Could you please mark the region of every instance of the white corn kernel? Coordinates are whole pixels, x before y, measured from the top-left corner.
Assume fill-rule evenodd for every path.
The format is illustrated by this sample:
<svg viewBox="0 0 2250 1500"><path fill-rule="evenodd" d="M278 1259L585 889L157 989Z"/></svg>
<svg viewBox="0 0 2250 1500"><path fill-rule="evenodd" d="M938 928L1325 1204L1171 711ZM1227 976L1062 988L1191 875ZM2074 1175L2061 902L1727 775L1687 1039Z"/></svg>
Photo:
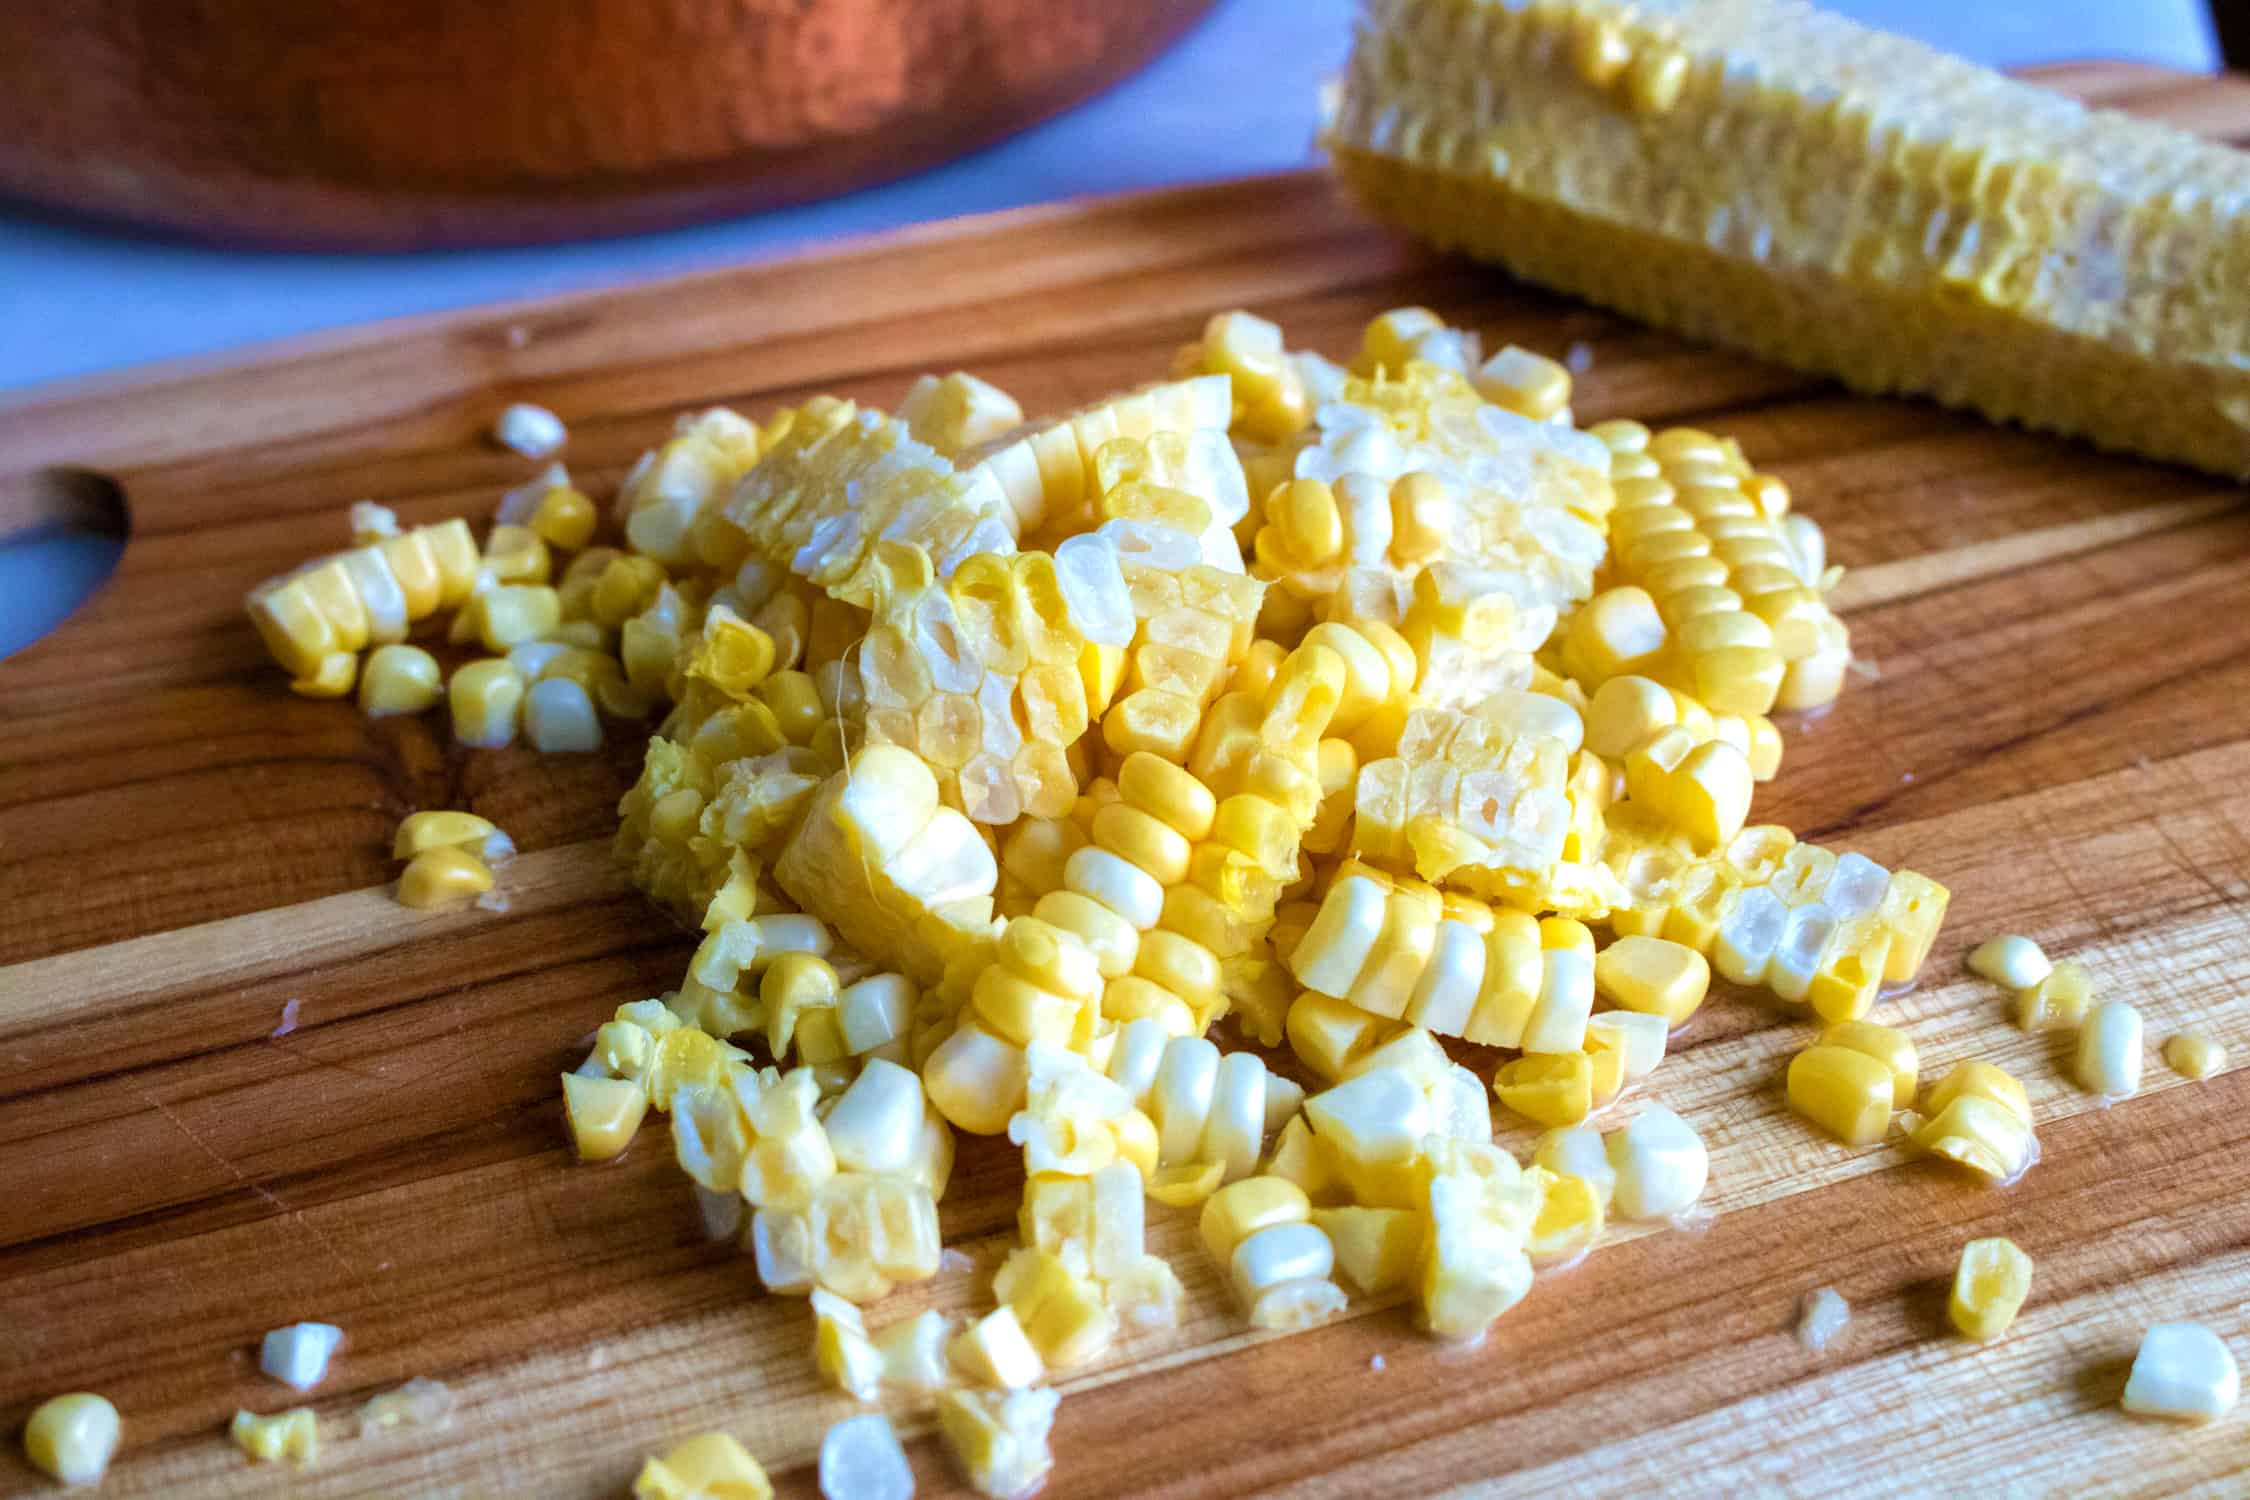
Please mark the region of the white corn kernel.
<svg viewBox="0 0 2250 1500"><path fill-rule="evenodd" d="M1201 1134L1197 1160L1220 1162L1223 1182L1248 1176L1255 1170L1265 1127L1268 1070L1262 1060L1248 1051L1225 1054L1219 1062L1209 1111Z"/></svg>
<svg viewBox="0 0 2250 1500"><path fill-rule="evenodd" d="M567 429L556 414L545 408L531 403L516 403L505 408L494 424L493 438L499 444L531 460L545 459L561 449L567 440Z"/></svg>
<svg viewBox="0 0 2250 1500"><path fill-rule="evenodd" d="M1196 1161L1205 1122L1210 1113L1222 1058L1217 1046L1201 1038L1182 1037L1167 1046L1155 1080L1150 1111L1159 1129L1159 1161L1166 1165Z"/></svg>
<svg viewBox="0 0 2250 1500"><path fill-rule="evenodd" d="M2052 970L2052 964L2036 942L2021 935L2010 934L1994 937L1979 945L1967 956L1967 966L1971 971L2013 991L2028 989L2040 984Z"/></svg>
<svg viewBox="0 0 2250 1500"><path fill-rule="evenodd" d="M2239 1394L2239 1372L2232 1354L2212 1330L2192 1322L2155 1323L2147 1329L2134 1360L2122 1400L2123 1409L2131 1413L2200 1423L2216 1420L2233 1407Z"/></svg>
<svg viewBox="0 0 2250 1500"><path fill-rule="evenodd" d="M1606 1212L1614 1198L1617 1176L1600 1133L1588 1126L1568 1126L1549 1130L1541 1136L1534 1149L1534 1164L1560 1176L1574 1176L1586 1182Z"/></svg>
<svg viewBox="0 0 2250 1500"><path fill-rule="evenodd" d="M1687 1209L1700 1197L1708 1178L1708 1153L1700 1137L1678 1114L1661 1106L1649 1106L1623 1128L1608 1135L1605 1146L1616 1177L1614 1200L1617 1215L1626 1220L1666 1219Z"/></svg>
<svg viewBox="0 0 2250 1500"><path fill-rule="evenodd" d="M1589 1049L1614 1050L1620 1054L1623 1078L1628 1082L1637 1081L1653 1072L1665 1056L1670 1024L1666 1016L1616 1009L1595 1015L1587 1021L1586 1042Z"/></svg>
<svg viewBox="0 0 2250 1500"><path fill-rule="evenodd" d="M1291 1281L1328 1279L1334 1267L1334 1249L1325 1232L1307 1221L1270 1225L1251 1234L1235 1247L1229 1263L1230 1281L1245 1306L1254 1305L1261 1293Z"/></svg>
<svg viewBox="0 0 2250 1500"><path fill-rule="evenodd" d="M915 1492L912 1470L888 1419L880 1413L866 1413L836 1422L824 1436L818 1456L818 1483L825 1500L910 1500Z"/></svg>
<svg viewBox="0 0 2250 1500"><path fill-rule="evenodd" d="M880 1058L868 1060L859 1075L835 1102L824 1123L837 1164L844 1169L878 1173L903 1173L911 1163L926 1108L921 1081L911 1070Z"/></svg>
<svg viewBox="0 0 2250 1500"><path fill-rule="evenodd" d="M301 1391L310 1391L321 1382L331 1358L344 1337L341 1328L324 1323L304 1322L266 1332L261 1343L260 1368L267 1376Z"/></svg>
<svg viewBox="0 0 2250 1500"><path fill-rule="evenodd" d="M1305 1113L1314 1131L1350 1160L1371 1166L1411 1161L1428 1129L1428 1109L1424 1090L1402 1069L1384 1068L1361 1074L1307 1099Z"/></svg>
<svg viewBox="0 0 2250 1500"><path fill-rule="evenodd" d="M2143 1019L2136 1008L2123 1001L2107 1001L2091 1009L2079 1031L2075 1071L2082 1088L2112 1099L2128 1097L2138 1091L2142 1075L2144 1051Z"/></svg>

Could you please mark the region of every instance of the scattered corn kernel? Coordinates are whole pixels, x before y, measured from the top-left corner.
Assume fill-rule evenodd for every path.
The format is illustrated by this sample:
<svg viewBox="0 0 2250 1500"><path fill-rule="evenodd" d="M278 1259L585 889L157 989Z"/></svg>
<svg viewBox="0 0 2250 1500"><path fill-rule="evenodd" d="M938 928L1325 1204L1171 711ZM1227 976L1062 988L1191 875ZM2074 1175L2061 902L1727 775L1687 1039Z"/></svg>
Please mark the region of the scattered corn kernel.
<svg viewBox="0 0 2250 1500"><path fill-rule="evenodd" d="M1791 1109L1849 1145L1867 1145L1880 1141L1888 1131L1894 1092L1893 1073L1878 1059L1844 1046L1816 1045L1797 1054L1787 1070L1787 1096Z"/></svg>
<svg viewBox="0 0 2250 1500"><path fill-rule="evenodd" d="M838 1421L824 1435L818 1455L818 1482L824 1500L912 1500L915 1488L911 1467L887 1417L879 1413L865 1413Z"/></svg>
<svg viewBox="0 0 2250 1500"><path fill-rule="evenodd" d="M2180 1033L2168 1038L2163 1045L2162 1054L2168 1066L2182 1076L2199 1081L2213 1076L2225 1067L2226 1053L2224 1047L2208 1036L2198 1033Z"/></svg>
<svg viewBox="0 0 2250 1500"><path fill-rule="evenodd" d="M1971 951L1967 958L1967 966L1971 971L2012 991L2021 991L2035 987L2047 978L2053 966L2036 941L2020 935L2008 934L1989 939Z"/></svg>
<svg viewBox="0 0 2250 1500"><path fill-rule="evenodd" d="M261 1343L260 1368L268 1376L300 1391L310 1391L320 1383L334 1352L343 1340L343 1331L332 1324L302 1322L266 1332Z"/></svg>
<svg viewBox="0 0 2250 1500"><path fill-rule="evenodd" d="M102 1479L121 1439L121 1422L117 1410L106 1398L90 1393L73 1393L50 1398L35 1409L24 1430L23 1443L27 1458L39 1470L67 1486L96 1484Z"/></svg>
<svg viewBox="0 0 2250 1500"><path fill-rule="evenodd" d="M1971 1240L1964 1246L1957 1268L1948 1305L1948 1316L1954 1328L1964 1336L1978 1341L1999 1337L2009 1327L2028 1296L2034 1267L2030 1258L2008 1238L1994 1237Z"/></svg>
<svg viewBox="0 0 2250 1500"><path fill-rule="evenodd" d="M648 1458L634 1482L634 1500L771 1500L773 1489L762 1467L734 1437L722 1432L708 1432L681 1442L661 1458Z"/></svg>
<svg viewBox="0 0 2250 1500"><path fill-rule="evenodd" d="M2017 992L2015 1017L2018 1025L2026 1031L2071 1030L2081 1026L2094 996L2090 973L2075 962L2066 961L2055 965L2035 984Z"/></svg>
<svg viewBox="0 0 2250 1500"><path fill-rule="evenodd" d="M2186 1321L2150 1324L2134 1358L2121 1404L2128 1413L2204 1424L2221 1418L2237 1403L2240 1375L2234 1357L2217 1335L2203 1325Z"/></svg>
<svg viewBox="0 0 2250 1500"><path fill-rule="evenodd" d="M490 870L475 857L456 847L431 848L413 856L398 879L396 894L400 904L420 909L433 909L469 900L491 890L495 880Z"/></svg>
<svg viewBox="0 0 2250 1500"><path fill-rule="evenodd" d="M2144 1023L2138 1010L2127 1002L2109 1001L2096 1006L2088 1013L2078 1035L2076 1055L2076 1077L2083 1088L2107 1098L2127 1098L2138 1091L2142 1075L2144 1051Z"/></svg>
<svg viewBox="0 0 2250 1500"><path fill-rule="evenodd" d="M567 431L559 416L544 407L528 403L514 403L505 408L495 422L492 432L494 441L528 459L538 460L548 458L567 442Z"/></svg>
<svg viewBox="0 0 2250 1500"><path fill-rule="evenodd" d="M260 1416L239 1409L230 1422L229 1437L253 1463L272 1463L285 1459L301 1468L318 1462L320 1448L316 1416L310 1408L301 1407L269 1416Z"/></svg>

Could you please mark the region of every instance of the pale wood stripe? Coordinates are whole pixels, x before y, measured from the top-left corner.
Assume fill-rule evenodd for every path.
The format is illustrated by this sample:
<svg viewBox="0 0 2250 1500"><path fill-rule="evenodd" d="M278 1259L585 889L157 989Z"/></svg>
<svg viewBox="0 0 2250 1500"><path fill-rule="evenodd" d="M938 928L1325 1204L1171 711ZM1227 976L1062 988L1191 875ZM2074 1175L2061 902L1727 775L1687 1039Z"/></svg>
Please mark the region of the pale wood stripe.
<svg viewBox="0 0 2250 1500"><path fill-rule="evenodd" d="M2244 501L2238 492L2160 503L2113 515L2005 535L1943 551L1848 570L1829 596L1830 605L1841 612L1885 605L2064 558L2207 519L2238 508Z"/></svg>
<svg viewBox="0 0 2250 1500"><path fill-rule="evenodd" d="M301 971L330 968L442 937L480 931L529 916L623 895L634 889L604 840L591 840L519 856L497 871L496 891L508 902L503 912L468 906L446 911L420 912L397 904L389 886L374 887L43 958L0 968L0 1033L88 1020ZM667 920L651 909L652 924Z"/></svg>

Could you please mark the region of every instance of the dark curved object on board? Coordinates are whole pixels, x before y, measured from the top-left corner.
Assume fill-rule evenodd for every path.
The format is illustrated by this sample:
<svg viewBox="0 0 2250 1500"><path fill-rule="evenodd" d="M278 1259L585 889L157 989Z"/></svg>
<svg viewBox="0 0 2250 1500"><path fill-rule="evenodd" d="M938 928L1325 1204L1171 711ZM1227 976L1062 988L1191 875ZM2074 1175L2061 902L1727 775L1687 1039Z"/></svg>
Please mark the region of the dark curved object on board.
<svg viewBox="0 0 2250 1500"><path fill-rule="evenodd" d="M6 0L0 7L0 193L63 211L224 242L391 250L560 239L629 232L805 201L901 176L1000 139L1097 93L1153 59L1215 0Z"/></svg>

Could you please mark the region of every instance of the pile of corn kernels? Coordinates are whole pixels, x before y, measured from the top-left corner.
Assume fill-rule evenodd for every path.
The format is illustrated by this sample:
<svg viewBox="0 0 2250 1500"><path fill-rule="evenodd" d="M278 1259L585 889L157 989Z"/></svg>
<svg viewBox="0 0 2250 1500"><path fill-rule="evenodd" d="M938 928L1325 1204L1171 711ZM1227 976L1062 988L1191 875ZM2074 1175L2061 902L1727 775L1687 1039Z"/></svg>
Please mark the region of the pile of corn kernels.
<svg viewBox="0 0 2250 1500"><path fill-rule="evenodd" d="M739 1234L767 1288L808 1297L820 1370L852 1395L926 1398L967 1480L987 1496L1022 1495L1049 1472L1055 1380L1178 1313L1180 1278L1144 1241L1148 1210L1197 1212L1201 1239L1255 1328L1304 1328L1364 1297L1405 1297L1434 1336L1474 1339L1532 1289L1535 1269L1585 1254L1612 1224L1691 1214L1709 1169L1696 1129L1657 1103L1616 1115L1720 977L1810 1009L1825 1029L1788 1071L1791 1106L1848 1143L1890 1137L2000 1183L2037 1160L2022 1084L1967 1059L1921 1098L1912 1041L1868 1017L1883 988L1917 976L1948 902L1940 884L1749 821L1755 785L1778 773L1784 738L1769 715L1832 702L1852 659L1819 529L1726 438L1615 421L1577 429L1564 367L1404 308L1373 320L1349 366L1284 346L1280 328L1241 311L1215 316L1165 381L1044 423L974 376L923 377L895 415L824 397L754 423L726 409L695 415L630 472L607 520L558 463L508 498L482 547L462 521L402 532L380 507L354 508L354 547L254 592L249 612L299 690L403 714L447 704L462 743L574 752L662 711L616 840L638 883L704 934L677 990L621 1005L563 1091L579 1156L614 1158L656 1109L717 1233ZM956 1132L1006 1136L1024 1157L1020 1237L976 1319L869 1317L893 1286L935 1277ZM429 812L400 831L401 899L423 906L491 893L506 837L468 814ZM763 1472L732 1437L710 1433L647 1463L637 1495L766 1494ZM837 1425L821 1455L840 1495L911 1493L895 1435L875 1415ZM1954 1321L1978 1338L2003 1330L2029 1288L2029 1260L2000 1240L1964 1259ZM449 608L454 642L485 653L448 674L408 633ZM500 434L538 459L562 445L561 424L515 411ZM1544 1131L1527 1166L1494 1141L1493 1101ZM2018 987L2042 1016L2078 995L2042 972ZM1489 1079L1454 1059L1453 1039L1502 1052Z"/></svg>

